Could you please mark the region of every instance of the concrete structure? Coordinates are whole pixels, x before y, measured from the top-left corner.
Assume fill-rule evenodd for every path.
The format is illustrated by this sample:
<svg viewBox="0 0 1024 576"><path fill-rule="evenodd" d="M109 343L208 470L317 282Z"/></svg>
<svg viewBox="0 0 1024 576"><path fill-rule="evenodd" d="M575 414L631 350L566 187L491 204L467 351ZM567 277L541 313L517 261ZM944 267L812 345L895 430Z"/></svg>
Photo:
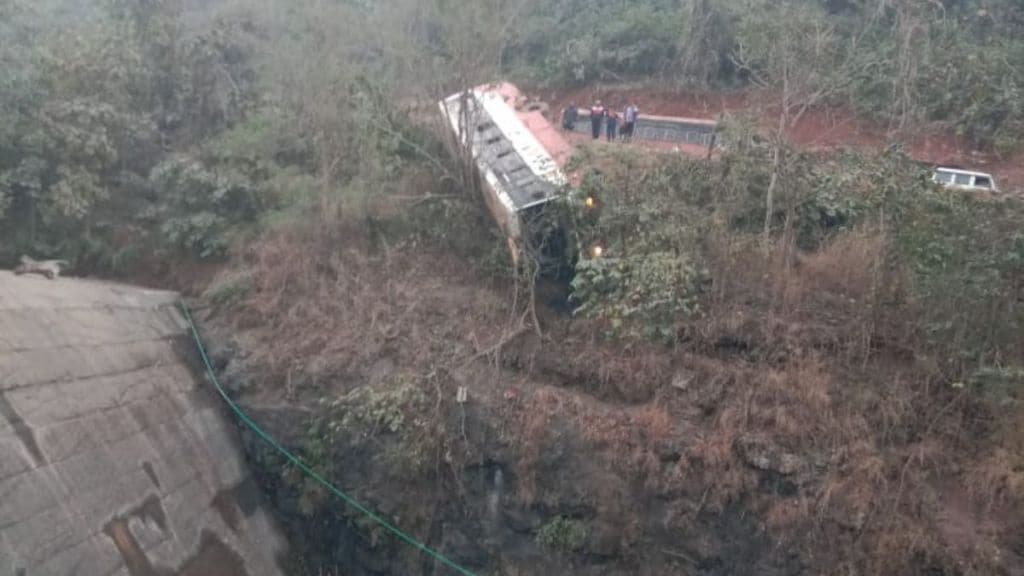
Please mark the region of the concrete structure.
<svg viewBox="0 0 1024 576"><path fill-rule="evenodd" d="M268 576L281 574L276 561L285 545L246 470L230 426L189 360L192 350L173 294L92 281L21 276L0 270L0 576Z"/></svg>

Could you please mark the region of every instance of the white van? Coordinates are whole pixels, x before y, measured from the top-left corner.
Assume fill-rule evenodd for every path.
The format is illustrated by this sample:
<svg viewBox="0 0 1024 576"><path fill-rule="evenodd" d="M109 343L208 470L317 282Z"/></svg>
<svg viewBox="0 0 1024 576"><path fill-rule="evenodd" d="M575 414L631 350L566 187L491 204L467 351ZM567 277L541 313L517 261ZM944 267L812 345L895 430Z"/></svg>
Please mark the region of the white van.
<svg viewBox="0 0 1024 576"><path fill-rule="evenodd" d="M995 181L991 174L944 167L939 167L934 169L932 178L935 182L945 186L963 189L976 190L986 190L994 192L999 192Z"/></svg>

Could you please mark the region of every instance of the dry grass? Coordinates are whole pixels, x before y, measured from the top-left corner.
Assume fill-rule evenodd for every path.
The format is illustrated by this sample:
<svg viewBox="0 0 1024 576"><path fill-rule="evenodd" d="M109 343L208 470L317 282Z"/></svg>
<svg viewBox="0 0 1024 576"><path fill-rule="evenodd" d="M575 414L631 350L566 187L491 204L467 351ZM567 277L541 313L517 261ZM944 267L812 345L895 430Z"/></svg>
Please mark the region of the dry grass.
<svg viewBox="0 0 1024 576"><path fill-rule="evenodd" d="M723 510L732 502L743 501L758 510L761 518L778 538L797 538L805 545L830 546L830 542L846 533L862 534L860 554L848 547L833 552L851 554L856 566L875 563L875 555L887 555L885 562L909 567L913 555L933 552L934 536L923 531L903 548L888 548L875 535L905 524L928 526L925 498L933 492L927 482L941 455L941 442L920 442L906 451L894 452L879 444L883 432L875 425L878 416L867 409L884 397L871 382L860 383L857 395L841 389L847 382L837 377L834 367L821 355L810 353L779 366L734 375L729 392L722 396L711 419L687 454L690 466L710 488L704 506L710 511ZM769 469L799 488L794 496L783 497L763 492L763 472L753 465L752 457L767 458Z"/></svg>
<svg viewBox="0 0 1024 576"><path fill-rule="evenodd" d="M652 404L634 408L615 407L569 390L543 386L525 394L509 414L508 432L512 437L517 459L518 488L520 500L527 504L534 502L542 475L559 473L540 467L544 451L570 452L606 473L613 473L616 477L638 482L656 491L664 486L663 465L657 454L675 435L674 421L667 409ZM595 488L602 488L601 480L581 478L580 483L596 481Z"/></svg>
<svg viewBox="0 0 1024 576"><path fill-rule="evenodd" d="M698 438L688 451L687 458L702 479L702 483L710 487L705 505L710 510L720 512L730 503L756 487L757 481L757 474L738 458L735 451L735 446L744 433L744 410L741 404L731 404L722 409L710 430Z"/></svg>
<svg viewBox="0 0 1024 576"><path fill-rule="evenodd" d="M1012 453L1004 448L998 447L976 462L966 472L965 484L971 496L987 510L991 510L997 507L1018 507L1024 504L1024 462L1018 453Z"/></svg>
<svg viewBox="0 0 1024 576"><path fill-rule="evenodd" d="M776 293L783 309L793 311L820 304L839 305L848 313L854 308L863 309L872 305L881 279L886 240L883 235L859 232L850 232L838 236L819 250L801 255L794 265L793 273L779 275L773 279L776 284ZM782 267L782 253L776 256L775 268Z"/></svg>
<svg viewBox="0 0 1024 576"><path fill-rule="evenodd" d="M904 575L936 573L936 567L948 564L943 557L945 551L942 542L938 540L932 528L923 523L907 521L892 525L866 539L863 547L869 551L861 560L863 574L881 574Z"/></svg>
<svg viewBox="0 0 1024 576"><path fill-rule="evenodd" d="M872 513L876 511L887 493L889 467L876 448L866 438L841 447L832 454L828 473L822 480L813 512L816 519L820 520L829 519L847 527L857 530L862 529Z"/></svg>
<svg viewBox="0 0 1024 576"><path fill-rule="evenodd" d="M747 426L771 430L776 437L784 443L813 445L825 440L834 423L831 398L832 379L823 362L816 355L797 360L781 369L764 371L745 407Z"/></svg>
<svg viewBox="0 0 1024 576"><path fill-rule="evenodd" d="M254 289L244 305L251 324L272 327L265 336L269 339L262 360L274 373L291 373L300 362L331 360L331 366L322 366L318 372L345 372L353 369L356 361L380 354L395 328L378 320L382 309L392 309L402 294L402 286L387 281L378 284L368 277L376 274L361 251L333 252L315 250L300 234L282 232L268 237L253 247L247 257Z"/></svg>
<svg viewBox="0 0 1024 576"><path fill-rule="evenodd" d="M518 431L515 442L518 454L517 472L518 476L518 487L517 494L522 504L530 505L537 499L537 484L538 468L542 453L546 449L553 417L563 411L564 405L561 396L548 390L541 389L525 398L521 407L517 412L517 425Z"/></svg>
<svg viewBox="0 0 1024 576"><path fill-rule="evenodd" d="M841 574L914 574L931 565L948 566L942 537L934 528L942 499L935 478L962 477L975 501L991 510L1024 504L1024 471L1019 444L980 441L965 423L971 406L911 355L878 353L915 345L906 331L908 317L893 317L891 310L914 313L900 302L900 274L884 269L885 238L876 234L845 234L812 255L800 256L778 249L766 260L759 246L711 237L714 290L704 319L688 325L682 352L635 343L625 346L597 340L586 324L549 320L548 339L522 338L503 351L494 373L512 369L530 384L496 413L514 459L517 496L525 506L547 496L545 454L553 448L569 450L638 492L623 492L623 500L671 495L680 515L723 511L737 502L757 515L773 536L801 546ZM465 361L501 338L509 319L507 296L466 275L462 261L397 245L371 257L360 233L330 230L328 243L297 231L272 235L252 248L244 259L255 288L241 307L241 322L261 335L260 360L276 378L360 379L382 356L413 372ZM765 492L765 472L751 465L743 446L765 446L770 456L791 455L799 464L783 476L798 489L794 497ZM692 373L683 391L669 386L682 365ZM667 443L681 456L673 465L658 456ZM990 446L980 454L969 453L964 446ZM679 493L700 503L682 507Z"/></svg>
<svg viewBox="0 0 1024 576"><path fill-rule="evenodd" d="M673 418L665 408L655 405L647 405L632 415L633 424L646 438L648 442L655 444L664 442L672 438L674 431L674 427Z"/></svg>
<svg viewBox="0 0 1024 576"><path fill-rule="evenodd" d="M783 354L808 347L839 354L849 362L862 361L876 350L880 344L911 349L914 312L905 302L902 273L886 264L887 239L884 234L868 231L842 233L813 253L797 253L790 242L780 241L773 245L767 257L762 246L752 241L738 241L733 234L711 233L707 241L709 265L715 280L705 324L696 327L698 340L713 342L741 334L744 340L758 347Z"/></svg>
<svg viewBox="0 0 1024 576"><path fill-rule="evenodd" d="M480 285L457 257L399 243L371 256L365 231L357 226L336 225L321 229L314 225L312 230L288 228L269 234L246 250L240 266L252 285L246 296L232 311L235 327L251 340L251 360L259 364L266 384L340 389L367 378L383 358L413 373L426 373L439 366L457 366L500 339L508 319L505 296Z"/></svg>
<svg viewBox="0 0 1024 576"><path fill-rule="evenodd" d="M556 317L548 335L549 341L523 340L508 353L518 359L517 366L538 377L548 377L556 379L559 385L575 388L602 399L633 404L646 402L652 399L656 391L670 382L673 372L671 355L665 353L664 348L638 343L627 347L620 343L603 342L598 335L600 329L585 321L567 327L563 320Z"/></svg>
<svg viewBox="0 0 1024 576"><path fill-rule="evenodd" d="M785 534L787 530L797 529L805 525L808 519L813 516L812 505L808 498L794 498L792 499L780 499L769 502L767 511L763 513L765 525L774 532L781 534Z"/></svg>

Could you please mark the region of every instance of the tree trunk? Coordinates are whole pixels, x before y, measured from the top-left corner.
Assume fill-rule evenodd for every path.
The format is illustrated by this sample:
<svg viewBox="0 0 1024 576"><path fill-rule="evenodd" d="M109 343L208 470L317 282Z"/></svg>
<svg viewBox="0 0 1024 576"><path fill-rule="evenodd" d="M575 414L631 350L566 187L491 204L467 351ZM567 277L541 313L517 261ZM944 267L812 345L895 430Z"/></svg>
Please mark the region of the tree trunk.
<svg viewBox="0 0 1024 576"><path fill-rule="evenodd" d="M764 226L764 238L763 238L765 257L769 257L771 240L771 225L773 217L775 195L781 170L783 147L786 136L786 131L789 126L791 111L791 97L789 76L790 68L790 62L784 60L782 70L781 105L776 132L773 139L772 162L769 186L766 193L766 210Z"/></svg>
<svg viewBox="0 0 1024 576"><path fill-rule="evenodd" d="M771 227L774 209L774 200L781 169L783 153L782 149L789 120L789 107L788 84L784 80L783 91L782 108L779 114L779 122L774 139L772 153L772 162L769 185L766 194L766 211L764 225L764 247L766 258L769 252L771 237Z"/></svg>
<svg viewBox="0 0 1024 576"><path fill-rule="evenodd" d="M773 149L772 166L769 185L767 190L765 203L766 207L766 211L764 225L764 248L767 256L769 250L771 235L771 225L773 217L774 205L774 197L779 177L779 173L781 164L781 143L776 143Z"/></svg>

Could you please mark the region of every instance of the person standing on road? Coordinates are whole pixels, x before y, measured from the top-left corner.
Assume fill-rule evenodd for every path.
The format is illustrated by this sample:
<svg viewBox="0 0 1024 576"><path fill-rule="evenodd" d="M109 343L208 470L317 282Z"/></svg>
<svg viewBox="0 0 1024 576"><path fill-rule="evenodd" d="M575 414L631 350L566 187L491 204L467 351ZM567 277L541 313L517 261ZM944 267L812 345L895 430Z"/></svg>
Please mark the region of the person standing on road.
<svg viewBox="0 0 1024 576"><path fill-rule="evenodd" d="M600 100L597 100L590 110L590 117L592 132L592 137L596 140L600 138L601 130L603 121L607 113Z"/></svg>
<svg viewBox="0 0 1024 576"><path fill-rule="evenodd" d="M571 132L575 130L575 126L578 119L578 109L575 103L570 103L568 107L563 111L562 122L562 127L567 131Z"/></svg>
<svg viewBox="0 0 1024 576"><path fill-rule="evenodd" d="M610 142L614 141L617 137L617 130L619 118L618 113L613 110L607 110L606 130L607 140Z"/></svg>
<svg viewBox="0 0 1024 576"><path fill-rule="evenodd" d="M625 108L624 115L624 122L621 133L623 139L628 141L632 140L634 134L636 121L638 120L639 110L635 104L631 103Z"/></svg>

